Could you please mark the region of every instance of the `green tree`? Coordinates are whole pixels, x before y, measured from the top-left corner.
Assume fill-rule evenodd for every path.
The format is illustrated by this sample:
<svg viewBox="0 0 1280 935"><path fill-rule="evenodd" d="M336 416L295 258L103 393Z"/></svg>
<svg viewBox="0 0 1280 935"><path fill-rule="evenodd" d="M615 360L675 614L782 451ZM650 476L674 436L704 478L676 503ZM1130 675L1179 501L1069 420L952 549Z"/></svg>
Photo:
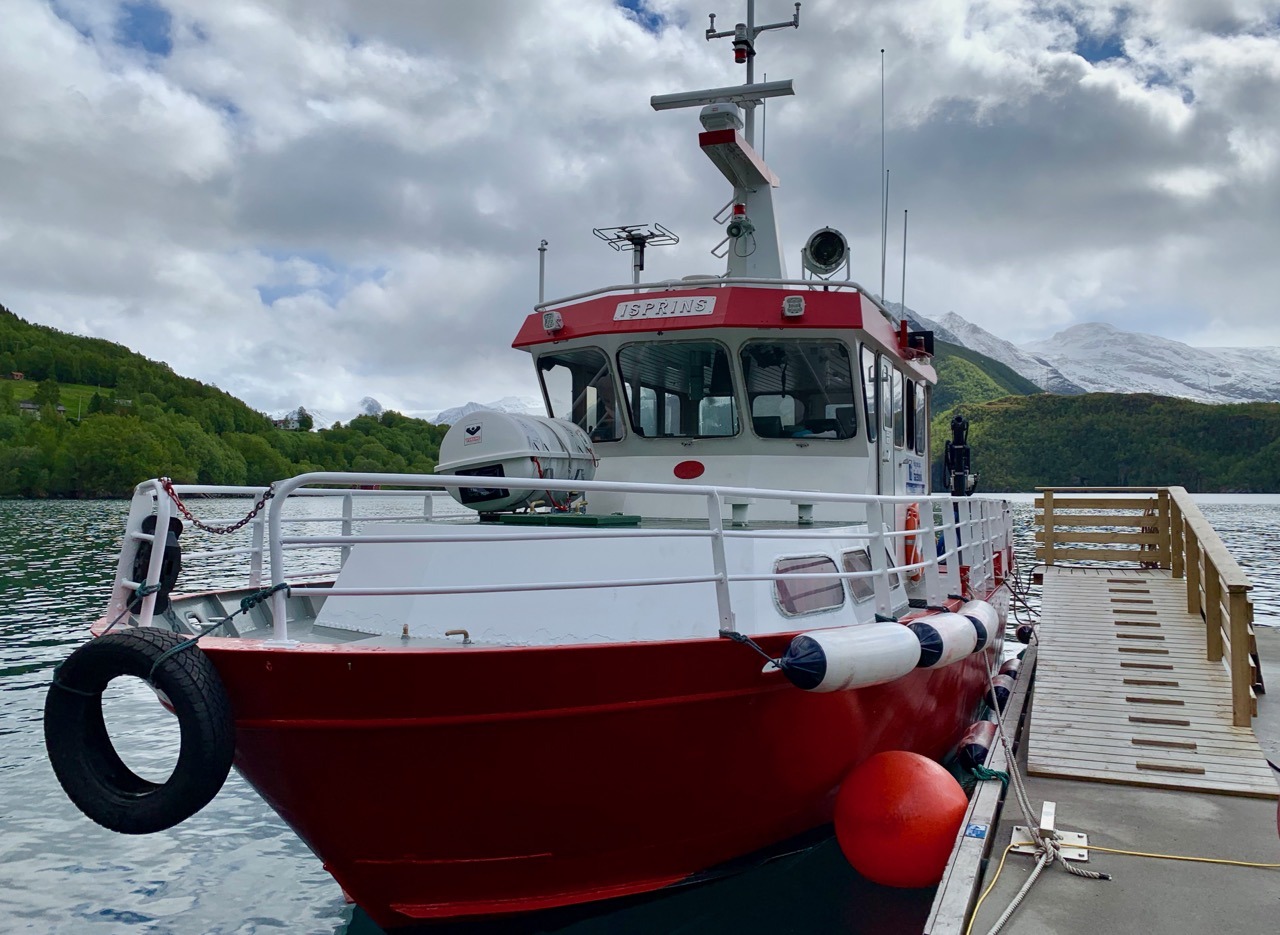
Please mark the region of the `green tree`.
<svg viewBox="0 0 1280 935"><path fill-rule="evenodd" d="M153 431L137 417L96 415L85 418L67 440L67 450L73 461L77 494L84 496L126 496L137 483L157 474L166 460L165 446Z"/></svg>
<svg viewBox="0 0 1280 935"><path fill-rule="evenodd" d="M32 399L36 403L42 407L47 406L56 407L60 402L60 387L56 379L51 377L41 381L37 387Z"/></svg>

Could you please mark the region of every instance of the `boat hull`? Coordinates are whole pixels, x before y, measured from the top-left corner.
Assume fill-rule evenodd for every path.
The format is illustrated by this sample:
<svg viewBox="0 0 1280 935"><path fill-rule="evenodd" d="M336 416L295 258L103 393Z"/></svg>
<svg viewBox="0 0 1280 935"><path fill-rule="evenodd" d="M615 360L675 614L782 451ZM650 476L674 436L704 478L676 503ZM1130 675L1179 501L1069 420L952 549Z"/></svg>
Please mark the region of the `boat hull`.
<svg viewBox="0 0 1280 935"><path fill-rule="evenodd" d="M318 855L344 890L382 927L393 928L429 920L522 913L659 889L828 823L840 781L853 766L879 750L903 749L940 759L955 747L984 691L991 648L943 669L918 670L890 684L827 694L801 692L775 672L763 672L761 658L747 647L725 640L428 651L310 645L282 651L251 641L211 639L203 643L230 691L237 722L236 767ZM781 654L791 633L760 638L769 653Z"/></svg>

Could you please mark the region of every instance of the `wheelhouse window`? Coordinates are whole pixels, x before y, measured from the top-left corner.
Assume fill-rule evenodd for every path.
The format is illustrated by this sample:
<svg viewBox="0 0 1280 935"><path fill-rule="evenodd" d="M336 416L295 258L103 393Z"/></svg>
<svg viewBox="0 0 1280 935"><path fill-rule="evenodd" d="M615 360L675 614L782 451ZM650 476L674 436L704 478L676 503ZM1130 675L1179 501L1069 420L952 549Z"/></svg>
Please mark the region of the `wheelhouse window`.
<svg viewBox="0 0 1280 935"><path fill-rule="evenodd" d="M889 365L892 393L892 423L894 447L900 449L905 447L906 437L906 429L904 399L904 377L901 371Z"/></svg>
<svg viewBox="0 0 1280 935"><path fill-rule="evenodd" d="M927 388L925 383L919 381L916 385L915 395L914 446L915 453L922 455L926 453L926 439L928 419L927 396Z"/></svg>
<svg viewBox="0 0 1280 935"><path fill-rule="evenodd" d="M836 341L751 341L741 349L741 362L755 435L767 438L810 438L845 439L855 437L857 430L856 406L850 353L845 345Z"/></svg>
<svg viewBox="0 0 1280 935"><path fill-rule="evenodd" d="M545 354L538 358L537 367L544 394L552 416L573 422L586 431L594 442L606 442L621 439L621 428L616 415L617 409L612 370L606 355L597 348L581 348Z"/></svg>
<svg viewBox="0 0 1280 935"><path fill-rule="evenodd" d="M775 580L775 598L780 611L786 616L798 616L837 608L843 605L846 596L840 578L827 579L801 578L787 580ZM779 558L774 565L775 574L784 575L838 574L835 562L827 555Z"/></svg>
<svg viewBox="0 0 1280 935"><path fill-rule="evenodd" d="M736 435L740 428L728 351L718 343L706 341L646 341L623 346L617 355L630 422L636 434L648 437L724 437Z"/></svg>
<svg viewBox="0 0 1280 935"><path fill-rule="evenodd" d="M877 382L877 365L875 352L864 344L861 348L860 365L863 385L864 419L869 440L874 441L877 433L878 407Z"/></svg>

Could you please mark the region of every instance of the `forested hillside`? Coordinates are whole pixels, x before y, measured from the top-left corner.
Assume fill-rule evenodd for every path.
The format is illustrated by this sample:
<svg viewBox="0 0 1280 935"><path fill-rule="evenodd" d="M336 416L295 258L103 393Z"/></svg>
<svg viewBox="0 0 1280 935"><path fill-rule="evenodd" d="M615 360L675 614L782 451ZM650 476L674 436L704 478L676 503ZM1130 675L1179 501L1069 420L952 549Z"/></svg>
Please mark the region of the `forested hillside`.
<svg viewBox="0 0 1280 935"><path fill-rule="evenodd" d="M1041 394L1043 390L1005 365L976 351L936 339L934 365L938 375L938 382L933 394L933 412L938 413L948 410L958 403L975 403L988 401L1011 395Z"/></svg>
<svg viewBox="0 0 1280 935"><path fill-rule="evenodd" d="M0 496L115 496L128 494L136 483L151 476L168 475L181 482L258 485L307 470L401 471L432 472L446 426L437 426L392 412L355 418L349 425L315 432L304 411L295 431L277 428L269 418L221 390L175 374L167 367L110 342L70 335L27 323L0 305ZM63 383L76 385L77 401L61 412Z"/></svg>
<svg viewBox="0 0 1280 935"><path fill-rule="evenodd" d="M1280 403L1206 404L1147 394L1092 394L1069 396L1045 395L1011 396L984 403L957 407L970 421L969 441L981 491L1027 491L1037 486L1181 485L1194 492L1280 492ZM948 434L943 423L954 413L940 413L935 423L935 456Z"/></svg>

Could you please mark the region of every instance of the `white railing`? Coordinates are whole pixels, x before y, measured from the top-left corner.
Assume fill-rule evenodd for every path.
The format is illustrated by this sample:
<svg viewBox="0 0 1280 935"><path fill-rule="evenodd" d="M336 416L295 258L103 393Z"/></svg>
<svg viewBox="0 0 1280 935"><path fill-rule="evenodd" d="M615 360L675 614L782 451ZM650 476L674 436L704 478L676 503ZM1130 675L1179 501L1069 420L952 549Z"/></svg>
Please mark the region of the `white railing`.
<svg viewBox="0 0 1280 935"><path fill-rule="evenodd" d="M292 596L434 595L656 586L701 583L714 584L720 629L735 629L730 583L787 580L873 580L875 609L883 615L892 612L891 576L921 574L923 596L932 607L965 590L960 567L967 566L969 593L984 593L995 584L993 555L1011 546L1011 527L1007 506L1000 501L946 496L882 496L754 488L541 479L502 478L502 487L587 493L603 491L701 498L705 508L707 528L517 528L488 531L483 540L494 542L632 538L700 538L708 540L712 565L710 574L529 582L496 581L483 585L376 587L343 587L302 583L288 587ZM268 559L272 587L297 579L286 568L285 551L341 548L343 561L357 543L432 543L440 546L477 541L473 534L361 534L354 526L369 521L411 520L433 522L432 497L445 493L406 488L475 487L476 477L445 475L367 474L314 472L278 482L266 511L265 530L261 513L253 520L251 545L184 553L184 560L250 555L249 587L261 586L264 549ZM725 539L855 540L869 543L870 571L809 573L729 573L725 555ZM746 529L724 528L725 503L745 497L805 504L836 503L865 505L866 531L818 527ZM122 612L140 583L130 578L136 544L155 539L140 529L143 518L154 511L157 530L165 530L176 506L156 480L138 487L127 524L112 606ZM352 497L425 497L422 515L355 516ZM292 497L342 498L342 517L287 517L283 512ZM272 594L273 642L289 645L285 592ZM286 535L286 524L342 522L340 535ZM179 496L204 493L261 496L264 488L225 488L184 485L174 487ZM919 529L892 529L895 505L920 504ZM914 536L921 558L913 563L890 561L891 545ZM153 547L146 581L158 581L164 551ZM139 624L150 624L156 598L148 594L139 611ZM935 547L937 534L942 533L942 550ZM357 485L392 489L349 489ZM327 489L307 485L347 485Z"/></svg>

